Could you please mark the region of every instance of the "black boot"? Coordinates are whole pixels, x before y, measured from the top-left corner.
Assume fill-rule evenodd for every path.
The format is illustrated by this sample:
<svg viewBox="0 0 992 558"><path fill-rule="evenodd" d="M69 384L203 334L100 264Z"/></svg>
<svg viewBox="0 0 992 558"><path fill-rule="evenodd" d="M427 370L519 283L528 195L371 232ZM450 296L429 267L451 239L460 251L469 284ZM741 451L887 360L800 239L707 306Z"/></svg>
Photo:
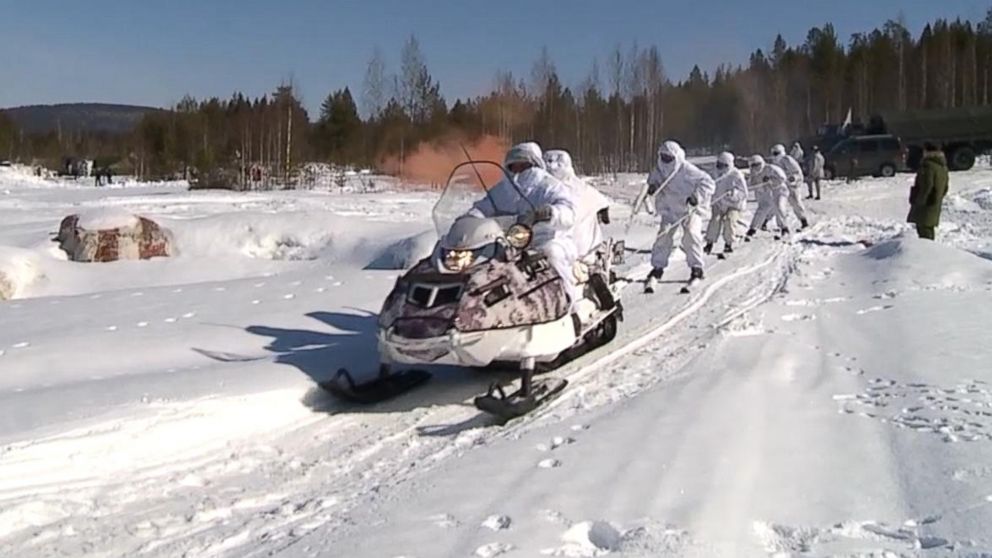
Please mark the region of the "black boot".
<svg viewBox="0 0 992 558"><path fill-rule="evenodd" d="M821 196L819 195L818 195L814 198L817 200L821 200Z"/></svg>
<svg viewBox="0 0 992 558"><path fill-rule="evenodd" d="M649 273L645 283L645 287L644 292L648 294L654 293L657 286L659 280L662 278L664 269L662 268L655 268Z"/></svg>
<svg viewBox="0 0 992 558"><path fill-rule="evenodd" d="M807 219L803 218L802 220L801 218L801 224L800 231L809 227L809 223Z"/></svg>
<svg viewBox="0 0 992 558"><path fill-rule="evenodd" d="M750 242L752 237L755 236L756 232L754 228L748 230L745 236L745 242Z"/></svg>
<svg viewBox="0 0 992 558"><path fill-rule="evenodd" d="M703 250L706 255L710 255L712 251L713 247L713 243L706 243L703 249Z"/></svg>
<svg viewBox="0 0 992 558"><path fill-rule="evenodd" d="M700 280L704 279L704 273L703 268L699 267L692 267L690 277L691 280Z"/></svg>
<svg viewBox="0 0 992 558"><path fill-rule="evenodd" d="M726 243L724 249L724 253L733 253L733 248L732 244L728 243Z"/></svg>

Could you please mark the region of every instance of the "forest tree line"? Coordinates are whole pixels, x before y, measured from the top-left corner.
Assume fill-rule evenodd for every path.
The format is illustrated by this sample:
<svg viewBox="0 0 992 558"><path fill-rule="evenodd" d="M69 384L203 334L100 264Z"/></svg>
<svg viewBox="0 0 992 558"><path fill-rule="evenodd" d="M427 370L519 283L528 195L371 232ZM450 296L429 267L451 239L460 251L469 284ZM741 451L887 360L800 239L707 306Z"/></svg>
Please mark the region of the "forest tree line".
<svg viewBox="0 0 992 558"><path fill-rule="evenodd" d="M72 133L25 135L0 111L0 157L55 166L67 155L100 159L143 177L163 177L193 171L239 185L259 174L282 183L294 181L301 164L314 161L357 167L381 167L386 160L400 161L422 144L493 136L507 143L526 140L570 150L583 172L644 171L651 165L657 145L664 138L677 138L689 149L712 151L729 147L742 153L767 150L769 144L810 136L821 124L842 122L849 110L862 122L879 111L988 105L992 94L992 8L983 21L936 20L914 36L900 20L890 20L877 29L842 39L831 24L810 29L803 44L790 45L779 35L768 50L753 51L746 65L719 67L708 73L695 66L685 79L674 80L666 73L661 51L656 46L617 46L601 60L591 61L588 73L578 84L564 84L547 47L542 50L527 76L498 71L488 95L447 102L414 36L409 38L401 50L399 69L390 72L379 49L372 53L361 88L331 91L312 120L293 84L282 84L271 94L252 99L238 92L228 99L183 99L171 110L148 113L132 133L124 135Z"/></svg>

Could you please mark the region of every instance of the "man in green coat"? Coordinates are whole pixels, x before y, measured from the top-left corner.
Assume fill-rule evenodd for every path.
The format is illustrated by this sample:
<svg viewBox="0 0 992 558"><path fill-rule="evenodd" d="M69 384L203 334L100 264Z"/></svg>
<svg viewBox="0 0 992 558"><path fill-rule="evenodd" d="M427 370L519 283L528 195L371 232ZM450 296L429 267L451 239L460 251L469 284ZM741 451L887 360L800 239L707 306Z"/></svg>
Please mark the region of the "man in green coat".
<svg viewBox="0 0 992 558"><path fill-rule="evenodd" d="M920 238L935 240L935 230L939 223L943 199L948 190L949 180L947 164L944 153L934 145L929 143L924 146L925 150L910 195L911 208L908 217L908 222L916 224L917 231Z"/></svg>

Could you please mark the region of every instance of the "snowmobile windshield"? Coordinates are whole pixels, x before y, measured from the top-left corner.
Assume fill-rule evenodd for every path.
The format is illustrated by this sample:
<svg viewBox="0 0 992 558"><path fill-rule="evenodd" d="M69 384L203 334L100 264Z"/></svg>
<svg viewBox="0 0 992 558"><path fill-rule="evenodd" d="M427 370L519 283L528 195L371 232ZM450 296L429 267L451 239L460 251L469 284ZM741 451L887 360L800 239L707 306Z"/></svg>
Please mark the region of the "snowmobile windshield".
<svg viewBox="0 0 992 558"><path fill-rule="evenodd" d="M533 208L521 191L513 177L500 164L490 161L470 161L457 165L451 173L443 193L433 209L433 220L439 237L445 236L459 216L472 215L479 217L497 217L517 216L526 211Z"/></svg>

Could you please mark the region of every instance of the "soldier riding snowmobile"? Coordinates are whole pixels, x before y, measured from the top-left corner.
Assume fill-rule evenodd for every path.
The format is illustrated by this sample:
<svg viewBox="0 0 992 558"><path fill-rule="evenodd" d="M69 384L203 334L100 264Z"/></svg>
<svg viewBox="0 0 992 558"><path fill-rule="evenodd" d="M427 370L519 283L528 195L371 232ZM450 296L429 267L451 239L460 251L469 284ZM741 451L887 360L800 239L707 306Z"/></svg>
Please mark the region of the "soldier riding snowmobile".
<svg viewBox="0 0 992 558"><path fill-rule="evenodd" d="M470 161L456 166L432 214L440 238L432 254L401 276L386 299L378 320L378 344L381 364L378 378L365 384L356 384L347 371L341 370L333 381L321 385L333 393L348 400L371 403L397 396L427 381L431 375L423 369L397 370L400 366L451 365L475 368L513 366L521 371L521 387L509 395L496 383L474 402L479 409L507 420L525 414L566 387L564 379L534 380L533 375L537 369L552 369L613 339L623 312L612 266L623 261L623 246L608 239L591 252L573 260L568 281L559 276L544 244L555 235L549 229L548 209L534 206L520 185L533 179L492 162Z"/></svg>

